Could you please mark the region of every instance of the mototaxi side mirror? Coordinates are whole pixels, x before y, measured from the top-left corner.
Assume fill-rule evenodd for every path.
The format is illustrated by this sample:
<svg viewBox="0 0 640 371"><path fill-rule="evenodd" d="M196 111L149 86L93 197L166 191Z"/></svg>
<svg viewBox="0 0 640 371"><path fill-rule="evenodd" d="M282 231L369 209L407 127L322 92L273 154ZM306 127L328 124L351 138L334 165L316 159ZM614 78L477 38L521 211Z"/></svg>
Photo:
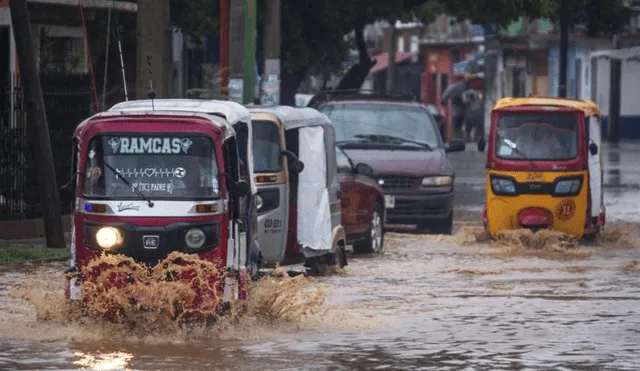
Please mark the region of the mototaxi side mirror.
<svg viewBox="0 0 640 371"><path fill-rule="evenodd" d="M486 147L486 142L485 138L481 138L478 142L477 144L477 148L479 152L484 152L484 151Z"/></svg>
<svg viewBox="0 0 640 371"><path fill-rule="evenodd" d="M598 146L596 144L592 142L589 146L589 151L591 155L595 155L594 156L598 154Z"/></svg>
<svg viewBox="0 0 640 371"><path fill-rule="evenodd" d="M250 188L249 183L243 180L239 181L233 185L236 197L243 197L247 196L250 192Z"/></svg>
<svg viewBox="0 0 640 371"><path fill-rule="evenodd" d="M445 145L445 152L460 152L465 150L466 146L465 142L459 139L452 139L447 143Z"/></svg>
<svg viewBox="0 0 640 371"><path fill-rule="evenodd" d="M365 163L358 163L355 167L355 171L357 174L366 175L372 175L374 172L373 168L369 165Z"/></svg>
<svg viewBox="0 0 640 371"><path fill-rule="evenodd" d="M296 173L301 173L304 169L304 164L303 162L298 160L293 163L290 170Z"/></svg>
<svg viewBox="0 0 640 371"><path fill-rule="evenodd" d="M282 156L286 156L290 161L290 171L297 173L299 173L303 171L304 167L304 163L300 161L299 160L297 156L293 151L289 150L283 150L281 153Z"/></svg>

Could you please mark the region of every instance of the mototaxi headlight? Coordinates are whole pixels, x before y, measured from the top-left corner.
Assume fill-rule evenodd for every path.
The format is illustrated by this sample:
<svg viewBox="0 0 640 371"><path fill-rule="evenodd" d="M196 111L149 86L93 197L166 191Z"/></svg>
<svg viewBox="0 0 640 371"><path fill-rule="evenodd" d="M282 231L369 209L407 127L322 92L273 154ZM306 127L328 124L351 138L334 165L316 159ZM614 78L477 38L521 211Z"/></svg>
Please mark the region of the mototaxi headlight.
<svg viewBox="0 0 640 371"><path fill-rule="evenodd" d="M188 231L185 236L185 242L187 246L191 249L197 249L201 248L204 244L206 240L206 236L202 230L198 228L195 228Z"/></svg>
<svg viewBox="0 0 640 371"><path fill-rule="evenodd" d="M581 178L572 179L557 181L554 191L555 194L572 194L577 193L580 188L581 182Z"/></svg>
<svg viewBox="0 0 640 371"><path fill-rule="evenodd" d="M422 179L422 186L442 186L451 185L453 182L453 178L449 176L437 176L435 177L426 177Z"/></svg>
<svg viewBox="0 0 640 371"><path fill-rule="evenodd" d="M263 199L260 195L256 195L256 208L258 211L262 208L264 204L264 200Z"/></svg>
<svg viewBox="0 0 640 371"><path fill-rule="evenodd" d="M120 245L123 239L122 234L117 228L111 227L102 227L97 231L95 236L97 245L104 249L111 249Z"/></svg>
<svg viewBox="0 0 640 371"><path fill-rule="evenodd" d="M491 185L492 191L496 194L516 194L516 189L515 184L513 180L502 178L491 178Z"/></svg>

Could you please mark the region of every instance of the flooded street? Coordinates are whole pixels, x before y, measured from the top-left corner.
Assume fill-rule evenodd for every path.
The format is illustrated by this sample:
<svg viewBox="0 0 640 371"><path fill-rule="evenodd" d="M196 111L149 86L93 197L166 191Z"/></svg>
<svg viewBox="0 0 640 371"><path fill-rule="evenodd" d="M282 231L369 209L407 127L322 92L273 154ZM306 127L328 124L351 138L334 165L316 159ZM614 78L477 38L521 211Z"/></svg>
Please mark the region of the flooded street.
<svg viewBox="0 0 640 371"><path fill-rule="evenodd" d="M483 157L472 148L450 156L456 167L456 236L433 236L394 231L386 234L385 251L381 256L351 257L345 271L316 280L307 289L321 289L326 297L315 313L288 319L250 315L196 334L136 337L109 326L69 324L59 320L65 262L28 266L0 266L0 370L78 369L126 370L299 370L403 370L412 369L435 370L640 370L640 275L639 208L640 171L632 167L640 152L638 144L623 144L623 150L605 148L605 184L608 225L601 241L590 245L571 246L552 236L536 238L515 234L506 240L490 243L483 239L478 225L484 196ZM21 292L37 304L40 321L31 305L8 295L11 286L32 280Z"/></svg>

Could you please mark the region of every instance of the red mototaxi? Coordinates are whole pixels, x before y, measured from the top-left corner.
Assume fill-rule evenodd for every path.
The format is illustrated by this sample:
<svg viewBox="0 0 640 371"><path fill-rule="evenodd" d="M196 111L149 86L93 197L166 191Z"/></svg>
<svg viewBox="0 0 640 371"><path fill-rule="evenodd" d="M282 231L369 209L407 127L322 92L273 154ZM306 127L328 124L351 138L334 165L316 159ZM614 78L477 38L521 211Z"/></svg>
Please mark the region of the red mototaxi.
<svg viewBox="0 0 640 371"><path fill-rule="evenodd" d="M82 275L83 269L103 253L122 254L150 267L165 259L171 252L177 251L199 257L202 261L213 262L226 277L214 276L207 277L208 282L216 291L207 290L205 286L192 279L197 270L186 270L171 279L191 282L196 298L187 309L196 312L211 303L215 296L222 295L224 304L246 296L246 254L238 238L239 200L249 190L246 182L240 181L237 143L234 130L224 119L209 115L167 111L131 113L111 112L99 113L81 123L74 132L75 206L73 218L70 267L67 271L66 296L69 300L86 301L81 289L81 281L95 278L110 267L106 263L94 269L88 277ZM132 283L129 274L112 272L108 282L116 288ZM179 259L173 263L183 266L196 263Z"/></svg>

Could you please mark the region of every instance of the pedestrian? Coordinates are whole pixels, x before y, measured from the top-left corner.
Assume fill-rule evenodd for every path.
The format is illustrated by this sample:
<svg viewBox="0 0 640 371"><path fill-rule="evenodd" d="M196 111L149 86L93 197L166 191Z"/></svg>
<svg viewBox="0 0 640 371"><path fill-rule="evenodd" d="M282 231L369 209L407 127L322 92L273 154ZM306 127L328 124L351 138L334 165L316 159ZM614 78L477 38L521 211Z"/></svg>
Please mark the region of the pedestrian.
<svg viewBox="0 0 640 371"><path fill-rule="evenodd" d="M458 96L451 98L452 106L452 117L454 133L454 138L463 138L464 113L465 109L464 108L464 104L463 100L461 96Z"/></svg>

